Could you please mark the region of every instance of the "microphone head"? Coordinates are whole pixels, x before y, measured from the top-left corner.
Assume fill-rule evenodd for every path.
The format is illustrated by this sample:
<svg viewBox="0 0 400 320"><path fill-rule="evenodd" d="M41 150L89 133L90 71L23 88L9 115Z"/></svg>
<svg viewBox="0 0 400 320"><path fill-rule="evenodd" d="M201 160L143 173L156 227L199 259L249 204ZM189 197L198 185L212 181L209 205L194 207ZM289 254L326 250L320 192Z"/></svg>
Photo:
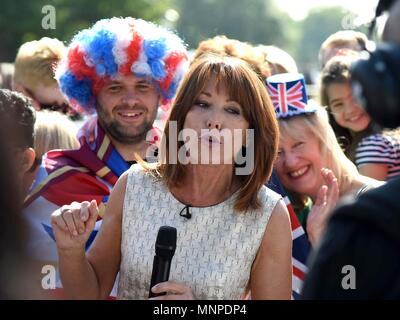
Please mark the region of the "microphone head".
<svg viewBox="0 0 400 320"><path fill-rule="evenodd" d="M155 248L156 255L161 256L167 258L172 258L176 250L177 232L176 228L168 226L161 226L158 232Z"/></svg>

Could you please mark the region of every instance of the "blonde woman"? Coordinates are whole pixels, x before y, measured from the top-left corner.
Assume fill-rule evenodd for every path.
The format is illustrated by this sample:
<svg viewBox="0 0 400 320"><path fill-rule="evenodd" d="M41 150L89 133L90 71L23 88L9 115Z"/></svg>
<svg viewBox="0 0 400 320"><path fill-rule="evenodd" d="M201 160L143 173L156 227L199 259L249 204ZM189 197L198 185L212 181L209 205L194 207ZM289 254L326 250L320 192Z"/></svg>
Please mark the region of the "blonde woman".
<svg viewBox="0 0 400 320"><path fill-rule="evenodd" d="M78 126L66 116L54 111L40 111L36 113L34 149L38 158L40 158L48 151L56 149L62 149L71 150L79 148L79 142L77 138Z"/></svg>
<svg viewBox="0 0 400 320"><path fill-rule="evenodd" d="M275 103L277 115L279 119L280 137L278 156L275 166L281 182L288 191L301 196L307 196L311 198L314 204L307 218L307 231L310 241L313 245L317 244L324 230L327 218L339 199L349 195L357 195L373 187L380 186L382 182L359 174L354 164L346 157L337 141L334 133L329 123L328 115L325 109L306 100L307 95L305 91L304 78L299 74L282 74L268 78L268 85L272 98ZM285 84L286 90L286 103L274 95L273 88L274 83L277 87L281 84ZM296 85L301 88L297 95L291 95L290 90Z"/></svg>
<svg viewBox="0 0 400 320"><path fill-rule="evenodd" d="M78 127L66 115L53 111L44 110L36 112L36 119L34 129L35 138L34 139L35 161L29 172L25 175L24 182L24 188L25 194L29 194L36 186L35 179L39 170L43 155L51 150L58 149L71 150L80 148L79 142L77 138Z"/></svg>

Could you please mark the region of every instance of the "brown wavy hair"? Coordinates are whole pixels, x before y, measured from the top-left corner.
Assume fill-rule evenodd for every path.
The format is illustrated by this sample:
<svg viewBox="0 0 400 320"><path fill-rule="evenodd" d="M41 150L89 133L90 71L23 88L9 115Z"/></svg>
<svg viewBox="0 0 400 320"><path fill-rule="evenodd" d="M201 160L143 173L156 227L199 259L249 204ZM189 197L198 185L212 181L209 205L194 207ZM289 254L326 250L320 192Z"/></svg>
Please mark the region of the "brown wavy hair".
<svg viewBox="0 0 400 320"><path fill-rule="evenodd" d="M163 160L154 166L141 163L146 168L154 175L160 178L169 187L177 187L185 174L185 165L178 162L177 164L168 163L170 145L178 146L174 152L178 153L179 148L183 146L183 142L173 140L173 145L169 140L169 122L176 121L178 133L183 129L186 116L211 78L215 77L217 85L225 85L230 97L242 106L244 116L249 124L249 129L254 129L254 141L248 141L254 144L254 166L252 172L248 175L236 175L241 184L234 207L238 212L243 212L249 209L258 209L261 205L258 198L258 192L270 176L277 153L279 138L279 130L272 103L263 83L246 62L236 58L211 55L204 55L193 63L180 86L165 128L160 153Z"/></svg>
<svg viewBox="0 0 400 320"><path fill-rule="evenodd" d="M230 39L223 35L219 35L209 39L201 41L194 53L193 57L193 61L207 54L214 54L220 56L229 56L238 58L247 62L263 81L272 74L268 63L265 59L265 54L260 50L252 46L251 44L234 39Z"/></svg>

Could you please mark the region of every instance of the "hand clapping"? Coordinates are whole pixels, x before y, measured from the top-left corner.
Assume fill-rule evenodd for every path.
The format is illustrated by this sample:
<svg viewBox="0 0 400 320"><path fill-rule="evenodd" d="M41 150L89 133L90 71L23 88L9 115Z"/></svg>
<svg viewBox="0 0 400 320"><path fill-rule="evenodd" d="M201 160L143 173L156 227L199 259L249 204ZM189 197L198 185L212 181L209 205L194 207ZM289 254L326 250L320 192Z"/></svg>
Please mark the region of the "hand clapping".
<svg viewBox="0 0 400 320"><path fill-rule="evenodd" d="M311 243L314 247L318 243L325 229L327 221L336 205L339 198L339 188L337 179L333 173L330 169L323 168L321 170L321 174L324 179L325 184L320 187L317 197L315 201L307 219L307 232Z"/></svg>

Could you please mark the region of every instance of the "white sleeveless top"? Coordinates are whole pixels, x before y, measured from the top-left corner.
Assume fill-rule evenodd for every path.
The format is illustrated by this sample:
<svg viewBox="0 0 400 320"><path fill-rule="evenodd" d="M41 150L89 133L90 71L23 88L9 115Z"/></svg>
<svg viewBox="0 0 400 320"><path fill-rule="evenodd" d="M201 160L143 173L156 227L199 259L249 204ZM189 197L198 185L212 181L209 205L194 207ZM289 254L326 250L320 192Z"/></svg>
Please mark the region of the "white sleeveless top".
<svg viewBox="0 0 400 320"><path fill-rule="evenodd" d="M147 299L148 297L157 234L160 227L164 225L175 227L177 231L177 242L176 251L172 259L169 279L183 284L191 288L196 299L241 299L244 295L250 277L251 267L261 243L270 215L281 196L264 186L260 191L259 195L262 205L260 210L238 213L233 211L234 201L234 195L225 201L216 205L208 207L191 207L190 212L193 216L189 219L178 215L185 206L173 196L162 182L145 173L139 165L133 165L128 173L127 185L123 209L121 251L121 261L118 294L118 299Z"/></svg>

